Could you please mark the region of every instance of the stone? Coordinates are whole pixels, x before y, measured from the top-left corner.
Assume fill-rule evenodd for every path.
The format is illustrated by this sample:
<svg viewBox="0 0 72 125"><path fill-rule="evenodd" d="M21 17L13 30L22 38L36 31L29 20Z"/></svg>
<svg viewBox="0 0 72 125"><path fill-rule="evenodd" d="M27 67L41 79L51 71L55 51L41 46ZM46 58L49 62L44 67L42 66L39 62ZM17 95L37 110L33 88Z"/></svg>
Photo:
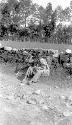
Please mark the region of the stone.
<svg viewBox="0 0 72 125"><path fill-rule="evenodd" d="M13 51L18 51L18 49L14 48L13 47Z"/></svg>
<svg viewBox="0 0 72 125"><path fill-rule="evenodd" d="M12 47L5 47L6 50L11 51L12 49Z"/></svg>
<svg viewBox="0 0 72 125"><path fill-rule="evenodd" d="M63 115L67 117L67 116L71 116L72 115L72 111L71 113L69 110L67 110L63 112Z"/></svg>
<svg viewBox="0 0 72 125"><path fill-rule="evenodd" d="M71 121L67 118L65 118L61 120L55 125L72 125Z"/></svg>
<svg viewBox="0 0 72 125"><path fill-rule="evenodd" d="M26 101L27 104L33 104L33 105L37 104L37 100L34 98L32 98Z"/></svg>
<svg viewBox="0 0 72 125"><path fill-rule="evenodd" d="M41 90L36 90L36 91L31 94L41 95L39 94L41 94Z"/></svg>
<svg viewBox="0 0 72 125"><path fill-rule="evenodd" d="M49 109L47 105L43 105L42 108L44 110L48 110Z"/></svg>
<svg viewBox="0 0 72 125"><path fill-rule="evenodd" d="M70 49L66 49L66 53L72 53Z"/></svg>
<svg viewBox="0 0 72 125"><path fill-rule="evenodd" d="M39 102L39 104L44 105L45 103L44 99L41 99Z"/></svg>
<svg viewBox="0 0 72 125"><path fill-rule="evenodd" d="M2 44L0 42L0 48L2 48Z"/></svg>

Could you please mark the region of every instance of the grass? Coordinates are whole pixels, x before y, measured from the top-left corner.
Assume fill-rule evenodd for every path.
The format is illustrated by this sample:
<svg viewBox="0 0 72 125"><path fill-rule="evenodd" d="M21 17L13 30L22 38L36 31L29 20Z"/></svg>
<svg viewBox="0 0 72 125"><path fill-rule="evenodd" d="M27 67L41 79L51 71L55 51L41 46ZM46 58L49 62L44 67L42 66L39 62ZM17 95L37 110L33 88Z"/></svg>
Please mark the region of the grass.
<svg viewBox="0 0 72 125"><path fill-rule="evenodd" d="M4 74L5 78L4 76L5 83L3 84L6 86L6 90L4 88L4 95L6 91L9 96L10 93L12 96L12 91L14 95L15 96L19 98L23 97L24 94L26 98L27 96L26 94L27 92L29 96L29 92L31 95L31 91L33 91L34 86L36 90L37 89L41 89L41 86L43 91L44 89L47 90L48 94L49 95L49 93L48 89L46 89L47 85L46 87L45 84L55 86L55 85L61 87L63 86L65 90L65 85L68 89L68 86L71 86L72 88L71 82L72 84L72 80L70 81L65 81L67 80L62 81L58 78L62 76L65 76L61 73L65 73L60 71L60 68L57 69L57 72L53 72L53 70L51 76L50 80L49 78L42 78L40 82L41 83L36 84L34 84L33 88L27 86L22 88L18 88L21 86L18 86L18 82L15 77L13 80L13 75L15 75L14 72L15 68L14 66L9 64L7 65L1 64L3 65L0 65L1 68L0 69L2 72L2 73L6 73ZM44 44L40 43L32 42L33 43L27 42L22 42L24 43L20 42L21 43L14 41L16 42L8 41L1 41L2 45L5 46L11 46L11 47L19 49L24 48L37 48L52 49L59 49L57 50L61 51L68 48L71 49L72 49L72 46L70 45L60 45L54 44L42 43ZM34 112L31 105L31 110L30 108L29 112L28 112L29 106L27 110L26 103L25 104L25 109L23 106L23 111L21 111L21 109L18 108L18 110L20 110L21 114L21 118L23 117L24 120L27 121L29 117L28 115L25 116L24 116L23 112L27 114L27 113L31 114L33 116L35 111L37 110L34 110ZM48 119L47 122L49 122L48 120L50 120L52 121L53 117L54 119L55 114L54 113L54 109L52 110L48 109L50 110L47 112L43 112L43 116L41 113L41 115L43 119L42 122L45 118L45 122L46 121L45 117L49 118ZM66 119L64 119L60 121L60 119L59 119L61 116L60 117L56 117L58 118L59 122L58 121L57 125L66 124L71 124L70 120ZM22 119L18 119L20 121L16 123L15 121L16 120L17 122L17 119L15 119L13 120L10 115L10 121L8 118L8 122L11 123L17 124L17 123L21 123ZM6 76L10 74L10 75L12 76L8 77ZM41 117L39 118L39 116L36 116L37 118L41 119ZM20 116L16 116L14 113L15 117L19 118L18 117ZM47 97L50 97L48 96L47 96L47 92L46 94L46 98ZM34 120L36 119L32 119L36 122L33 123L38 122ZM26 124L28 123L23 121L24 123ZM42 82L43 84L43 85L42 87L41 84ZM46 101L45 95L44 96L44 97ZM52 92L51 90L51 94L52 96ZM19 102L19 106L20 108L20 104ZM57 115L59 116L59 114L55 115L58 116ZM53 101L55 99L51 100ZM16 114L18 114L17 111ZM7 118L9 116L5 117ZM13 111L12 108L11 110ZM52 105L52 101L51 103ZM60 106L62 106L61 104ZM55 113L57 113L56 111ZM6 118L5 120L6 122ZM38 97L39 99L39 96ZM47 99L48 101L48 98ZM24 100L25 102L25 99ZM22 108L22 105L21 106ZM7 112L7 109L6 110ZM27 116L27 119L26 117Z"/></svg>
<svg viewBox="0 0 72 125"><path fill-rule="evenodd" d="M19 49L24 48L37 48L50 49L59 50L59 52L67 49L71 49L72 51L72 45L65 44L67 45L63 44L56 44L52 43L54 44L47 43L33 42L24 42L10 41L0 41L0 44L1 42L3 46L10 46L10 47Z"/></svg>

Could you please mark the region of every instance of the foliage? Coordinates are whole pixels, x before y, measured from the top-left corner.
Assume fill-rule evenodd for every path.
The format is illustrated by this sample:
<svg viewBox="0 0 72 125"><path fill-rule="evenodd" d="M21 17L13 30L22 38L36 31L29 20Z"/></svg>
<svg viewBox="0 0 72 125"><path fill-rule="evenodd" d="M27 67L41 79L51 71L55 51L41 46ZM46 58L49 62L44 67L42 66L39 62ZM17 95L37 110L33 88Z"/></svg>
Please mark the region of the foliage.
<svg viewBox="0 0 72 125"><path fill-rule="evenodd" d="M46 42L50 41L51 42L53 41L57 43L70 43L72 35L72 27L71 25L67 27L62 25L61 24L62 22L71 21L72 3L71 1L70 3L70 7L66 7L64 10L61 6L58 6L54 11L52 8L52 4L50 3L47 4L46 8L43 7L38 5L39 4L33 4L31 0L9 0L5 3L1 3L0 6L0 39L8 39L24 41L35 41ZM56 24L59 22L60 24Z"/></svg>

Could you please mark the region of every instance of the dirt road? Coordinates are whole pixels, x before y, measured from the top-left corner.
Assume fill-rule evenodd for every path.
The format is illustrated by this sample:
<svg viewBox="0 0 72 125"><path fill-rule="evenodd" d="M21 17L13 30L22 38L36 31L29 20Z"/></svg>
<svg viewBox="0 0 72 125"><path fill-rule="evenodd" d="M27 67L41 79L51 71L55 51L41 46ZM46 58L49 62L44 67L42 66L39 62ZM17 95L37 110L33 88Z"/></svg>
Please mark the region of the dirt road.
<svg viewBox="0 0 72 125"><path fill-rule="evenodd" d="M17 80L15 74L13 73L14 71L14 66L12 69L10 65L1 65L0 63L0 125L72 125L72 104L71 106L72 93L70 88L65 89L63 88L60 89L57 85L56 83L54 87L52 82L52 84L49 83L53 81L51 81L48 79L45 81L41 78L39 82L40 83L33 84L29 86L24 84L21 84L20 81Z"/></svg>

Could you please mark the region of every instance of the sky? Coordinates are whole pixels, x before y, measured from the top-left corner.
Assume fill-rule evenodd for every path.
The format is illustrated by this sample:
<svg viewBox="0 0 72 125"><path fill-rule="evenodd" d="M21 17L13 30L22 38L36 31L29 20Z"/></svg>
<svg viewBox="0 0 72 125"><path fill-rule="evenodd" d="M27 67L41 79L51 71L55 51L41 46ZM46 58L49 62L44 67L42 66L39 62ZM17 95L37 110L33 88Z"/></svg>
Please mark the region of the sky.
<svg viewBox="0 0 72 125"><path fill-rule="evenodd" d="M35 3L36 3L43 6L44 7L46 7L47 3L51 2L52 4L53 10L59 5L61 5L63 9L66 7L70 6L70 1L72 0L32 0L34 4Z"/></svg>
<svg viewBox="0 0 72 125"><path fill-rule="evenodd" d="M47 3L51 2L52 4L53 10L59 5L61 5L63 9L69 6L70 6L70 1L72 0L32 0L34 4L35 3L36 3L43 6L44 7L46 7ZM0 0L0 2L3 2L8 0Z"/></svg>

